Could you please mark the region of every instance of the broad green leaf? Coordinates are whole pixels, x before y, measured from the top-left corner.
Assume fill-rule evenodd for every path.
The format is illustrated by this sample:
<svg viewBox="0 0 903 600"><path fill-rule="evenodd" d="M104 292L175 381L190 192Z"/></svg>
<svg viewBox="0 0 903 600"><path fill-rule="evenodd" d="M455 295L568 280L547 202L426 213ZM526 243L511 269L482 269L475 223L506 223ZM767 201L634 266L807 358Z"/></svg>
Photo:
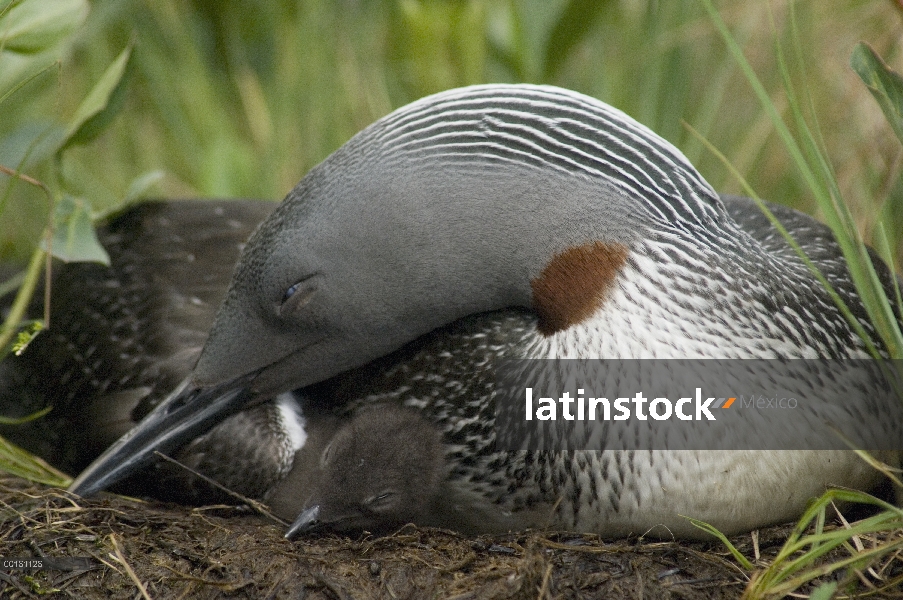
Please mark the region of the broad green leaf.
<svg viewBox="0 0 903 600"><path fill-rule="evenodd" d="M110 264L109 256L98 240L93 225L90 205L86 200L66 195L57 203L54 218L54 230L52 248L46 248L44 242L41 243L45 251L49 251L55 256L66 262L98 262L106 265Z"/></svg>
<svg viewBox="0 0 903 600"><path fill-rule="evenodd" d="M121 53L107 69L80 105L68 127L61 151L70 146L89 142L95 138L107 127L124 103L125 93L127 68L132 49L131 44Z"/></svg>
<svg viewBox="0 0 903 600"><path fill-rule="evenodd" d="M0 52L0 98L5 99L26 85L35 78L44 75L49 78L56 75L57 71L54 67L58 64L58 60L48 54L29 55L7 52Z"/></svg>
<svg viewBox="0 0 903 600"><path fill-rule="evenodd" d="M134 179L130 184L122 201L115 205L94 215L94 220L104 219L112 215L120 213L132 205L142 200L147 197L148 193L155 185L161 181L165 174L163 170L155 170L143 174Z"/></svg>
<svg viewBox="0 0 903 600"><path fill-rule="evenodd" d="M35 54L49 50L60 43L83 23L89 11L88 0L25 0L12 8L0 17L0 46L3 50L24 54Z"/></svg>
<svg viewBox="0 0 903 600"><path fill-rule="evenodd" d="M903 143L903 77L888 67L872 48L861 42L854 48L850 61L851 66L861 78L877 101L899 140Z"/></svg>
<svg viewBox="0 0 903 600"><path fill-rule="evenodd" d="M5 133L0 139L0 164L7 165L14 165L19 172L33 172L46 160L53 157L62 142L65 131L62 126L49 119L42 121L36 119L25 123Z"/></svg>
<svg viewBox="0 0 903 600"><path fill-rule="evenodd" d="M155 170L143 174L133 180L130 184L127 190L123 201L123 205L127 206L144 198L151 189L163 179L165 173L161 170Z"/></svg>
<svg viewBox="0 0 903 600"><path fill-rule="evenodd" d="M17 69L12 69L12 74L5 77L0 77L0 105L9 97L32 81L48 71L58 63L55 61L45 65L34 72L17 80L13 79L20 71ZM9 61L0 60L0 70L7 74L11 71L4 71ZM21 61L20 66L24 66L32 61Z"/></svg>

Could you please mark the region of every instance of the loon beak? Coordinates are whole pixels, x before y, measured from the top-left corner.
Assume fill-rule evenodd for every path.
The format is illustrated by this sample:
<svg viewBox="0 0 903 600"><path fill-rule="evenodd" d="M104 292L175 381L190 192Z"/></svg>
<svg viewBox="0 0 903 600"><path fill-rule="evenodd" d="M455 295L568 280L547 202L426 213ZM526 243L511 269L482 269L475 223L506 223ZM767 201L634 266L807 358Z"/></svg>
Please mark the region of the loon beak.
<svg viewBox="0 0 903 600"><path fill-rule="evenodd" d="M178 387L138 424L111 446L80 474L69 487L69 491L86 498L107 488L156 462L156 452L169 454L233 414L248 406L253 395L248 385L258 373L254 372L221 384L205 388L192 386L189 378L182 382Z"/></svg>
<svg viewBox="0 0 903 600"><path fill-rule="evenodd" d="M314 505L302 511L302 512L292 524L284 536L287 540L292 540L300 534L306 533L318 528L321 524L318 519L320 514L320 505Z"/></svg>

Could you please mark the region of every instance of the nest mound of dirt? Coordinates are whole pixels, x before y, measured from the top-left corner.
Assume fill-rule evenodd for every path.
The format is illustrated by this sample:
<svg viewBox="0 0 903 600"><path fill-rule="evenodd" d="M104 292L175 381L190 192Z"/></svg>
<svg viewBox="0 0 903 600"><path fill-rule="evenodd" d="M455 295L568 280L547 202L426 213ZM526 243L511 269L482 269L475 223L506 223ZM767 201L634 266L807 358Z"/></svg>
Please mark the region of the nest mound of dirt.
<svg viewBox="0 0 903 600"><path fill-rule="evenodd" d="M0 476L0 553L4 557L85 557L65 570L0 570L0 597L13 599L38 597L107 598L246 598L253 599L460 598L646 598L738 598L749 578L720 543L654 542L631 540L608 543L590 535L527 532L497 536L465 537L448 531L407 526L387 537L364 536L354 539L327 534L290 543L282 537L284 528L239 508L222 506L193 509L112 496L87 501L57 489L36 486L13 476ZM763 561L776 554L790 528L780 527L759 531L757 546ZM732 540L745 556L755 555L751 535ZM900 576L903 565L898 557L893 567Z"/></svg>

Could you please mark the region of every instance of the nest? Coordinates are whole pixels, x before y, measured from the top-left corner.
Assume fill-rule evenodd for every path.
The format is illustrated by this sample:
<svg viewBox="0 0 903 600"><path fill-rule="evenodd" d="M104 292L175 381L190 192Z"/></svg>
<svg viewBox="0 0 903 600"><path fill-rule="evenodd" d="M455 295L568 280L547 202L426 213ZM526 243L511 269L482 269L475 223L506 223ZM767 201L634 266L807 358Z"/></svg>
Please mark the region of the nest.
<svg viewBox="0 0 903 600"><path fill-rule="evenodd" d="M38 486L12 476L0 476L0 546L3 557L82 557L64 569L0 570L0 597L13 599L39 597L106 598L243 598L256 599L457 598L646 598L738 598L750 578L720 542L653 542L626 540L610 543L591 535L526 532L497 536L466 537L450 531L407 526L386 537L361 536L353 539L325 534L290 543L282 537L283 527L249 512L246 508L222 506L190 508L109 495L87 501L59 489ZM790 527L772 528L731 540L743 554L764 564L779 551ZM883 580L903 574L903 560L895 554L883 563ZM870 586L852 571L832 575L863 591Z"/></svg>

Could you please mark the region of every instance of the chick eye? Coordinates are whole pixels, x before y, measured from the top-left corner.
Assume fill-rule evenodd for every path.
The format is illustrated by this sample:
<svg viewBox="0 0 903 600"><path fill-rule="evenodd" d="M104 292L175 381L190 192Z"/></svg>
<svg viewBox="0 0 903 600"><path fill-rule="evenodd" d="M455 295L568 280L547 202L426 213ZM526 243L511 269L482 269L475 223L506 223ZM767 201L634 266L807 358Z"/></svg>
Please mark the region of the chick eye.
<svg viewBox="0 0 903 600"><path fill-rule="evenodd" d="M333 440L325 447L321 454L320 461L320 467L325 468L333 459L335 455L336 451L336 447L335 440Z"/></svg>
<svg viewBox="0 0 903 600"><path fill-rule="evenodd" d="M364 503L370 510L378 510L387 508L392 503L392 499L395 494L389 490L382 493L368 498L367 498Z"/></svg>

